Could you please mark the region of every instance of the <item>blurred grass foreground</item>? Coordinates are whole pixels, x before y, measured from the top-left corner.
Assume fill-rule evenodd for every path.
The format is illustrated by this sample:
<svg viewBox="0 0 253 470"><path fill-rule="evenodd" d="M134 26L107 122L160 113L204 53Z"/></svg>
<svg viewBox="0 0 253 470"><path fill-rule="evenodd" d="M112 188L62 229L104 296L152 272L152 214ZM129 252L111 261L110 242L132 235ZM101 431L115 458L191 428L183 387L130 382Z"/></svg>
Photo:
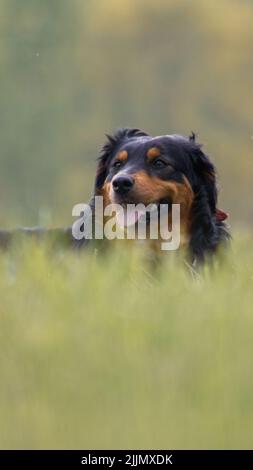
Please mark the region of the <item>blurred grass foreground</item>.
<svg viewBox="0 0 253 470"><path fill-rule="evenodd" d="M0 256L1 313L0 318L1 353L0 358L0 448L102 448L251 448L253 435L252 316L253 256L252 240L244 240L241 244L235 243L232 251L219 269L207 270L199 280L193 280L185 269L181 269L176 261L166 263L158 278L154 278L146 271L138 253L120 250L101 259L90 252L57 254L53 257L42 247L29 245L20 250Z"/></svg>

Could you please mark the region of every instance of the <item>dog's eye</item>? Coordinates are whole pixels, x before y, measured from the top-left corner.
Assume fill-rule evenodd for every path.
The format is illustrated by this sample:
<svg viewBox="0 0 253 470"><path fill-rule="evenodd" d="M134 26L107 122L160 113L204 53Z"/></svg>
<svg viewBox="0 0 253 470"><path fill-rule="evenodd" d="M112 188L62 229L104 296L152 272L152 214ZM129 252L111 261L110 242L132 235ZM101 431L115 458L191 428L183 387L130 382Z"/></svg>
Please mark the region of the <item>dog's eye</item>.
<svg viewBox="0 0 253 470"><path fill-rule="evenodd" d="M122 166L122 162L118 160L114 162L112 166L112 167L116 169L121 167Z"/></svg>
<svg viewBox="0 0 253 470"><path fill-rule="evenodd" d="M159 158L157 159L152 162L152 166L157 169L161 169L166 167L167 166L166 162Z"/></svg>

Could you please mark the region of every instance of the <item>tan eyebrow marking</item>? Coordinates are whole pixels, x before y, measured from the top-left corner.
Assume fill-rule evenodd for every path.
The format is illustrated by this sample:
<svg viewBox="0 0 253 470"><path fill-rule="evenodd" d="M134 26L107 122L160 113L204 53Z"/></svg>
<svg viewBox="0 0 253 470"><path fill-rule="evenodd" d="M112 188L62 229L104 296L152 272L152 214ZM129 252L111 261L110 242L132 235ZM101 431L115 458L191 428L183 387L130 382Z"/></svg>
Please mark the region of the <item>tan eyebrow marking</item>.
<svg viewBox="0 0 253 470"><path fill-rule="evenodd" d="M125 161L128 157L128 152L125 150L120 151L117 155L117 160L121 161L121 162Z"/></svg>
<svg viewBox="0 0 253 470"><path fill-rule="evenodd" d="M161 154L160 149L156 147L153 147L149 149L147 153L147 158L149 159L153 159L160 156Z"/></svg>

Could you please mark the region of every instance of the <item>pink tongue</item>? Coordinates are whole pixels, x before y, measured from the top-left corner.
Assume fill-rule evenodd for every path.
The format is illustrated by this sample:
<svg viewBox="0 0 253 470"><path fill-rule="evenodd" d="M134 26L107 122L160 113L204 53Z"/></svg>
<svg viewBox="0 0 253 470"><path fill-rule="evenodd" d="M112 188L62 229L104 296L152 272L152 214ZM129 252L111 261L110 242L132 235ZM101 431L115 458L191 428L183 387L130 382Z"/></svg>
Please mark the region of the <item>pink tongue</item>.
<svg viewBox="0 0 253 470"><path fill-rule="evenodd" d="M145 211L138 211L134 209L127 209L129 210L123 209L122 210L118 212L116 216L118 225L121 227L126 227L131 226L137 223L137 222L145 213Z"/></svg>

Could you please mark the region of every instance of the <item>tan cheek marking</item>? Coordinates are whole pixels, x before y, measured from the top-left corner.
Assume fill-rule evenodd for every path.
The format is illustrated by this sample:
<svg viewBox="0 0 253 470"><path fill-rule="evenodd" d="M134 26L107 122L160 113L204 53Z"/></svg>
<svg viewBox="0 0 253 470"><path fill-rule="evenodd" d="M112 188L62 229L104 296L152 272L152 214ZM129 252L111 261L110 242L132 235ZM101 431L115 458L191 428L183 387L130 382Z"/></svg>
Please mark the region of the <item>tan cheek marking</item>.
<svg viewBox="0 0 253 470"><path fill-rule="evenodd" d="M189 238L191 222L191 210L194 198L194 194L190 184L187 178L183 176L183 183L178 183L171 181L163 181L155 177L149 177L145 172L141 172L135 175L136 185L136 190L139 195L139 200L145 204L151 203L162 198L171 197L173 204L180 204L181 235L182 245L187 245ZM171 219L169 222L169 226L171 226Z"/></svg>
<svg viewBox="0 0 253 470"><path fill-rule="evenodd" d="M125 161L128 157L128 152L125 150L120 151L117 155L117 160L121 161L121 162Z"/></svg>
<svg viewBox="0 0 253 470"><path fill-rule="evenodd" d="M194 194L190 184L188 180L184 175L183 177L184 183L175 183L175 184L177 188L177 193L175 196L175 203L179 203L184 205L184 206L188 208L192 205L194 197Z"/></svg>
<svg viewBox="0 0 253 470"><path fill-rule="evenodd" d="M156 147L153 147L149 149L147 153L147 158L151 160L155 158L160 156L161 154L160 149Z"/></svg>
<svg viewBox="0 0 253 470"><path fill-rule="evenodd" d="M163 181L156 177L150 177L147 173L143 172L139 172L134 175L136 186L136 191L139 197L138 198L142 202L146 204L153 202L163 197L169 196L173 197L178 192L176 183L171 182L167 182Z"/></svg>
<svg viewBox="0 0 253 470"><path fill-rule="evenodd" d="M140 172L135 175L136 189L140 196L143 194L143 199L150 199L150 201L143 201L146 202L152 202L155 200L168 196L172 197L173 203L178 203L188 208L191 206L194 198L194 194L190 184L186 177L184 177L184 183L179 183L172 181L164 181L156 177L149 177L145 172Z"/></svg>
<svg viewBox="0 0 253 470"><path fill-rule="evenodd" d="M110 192L111 188L111 184L110 182L106 182L103 187L101 192L102 192L104 207L105 207L111 203Z"/></svg>
<svg viewBox="0 0 253 470"><path fill-rule="evenodd" d="M105 183L102 189L101 194L103 198L103 205L104 209L110 204L114 203L113 202L111 199L111 191L112 185L111 187L111 182L106 182L108 183ZM103 225L112 217L114 216L107 216L103 215Z"/></svg>
<svg viewBox="0 0 253 470"><path fill-rule="evenodd" d="M106 169L104 164L101 162L100 162L97 169L96 176L96 182L102 174L105 173ZM102 191L101 187L96 187L95 190L95 195L101 195L101 191Z"/></svg>

